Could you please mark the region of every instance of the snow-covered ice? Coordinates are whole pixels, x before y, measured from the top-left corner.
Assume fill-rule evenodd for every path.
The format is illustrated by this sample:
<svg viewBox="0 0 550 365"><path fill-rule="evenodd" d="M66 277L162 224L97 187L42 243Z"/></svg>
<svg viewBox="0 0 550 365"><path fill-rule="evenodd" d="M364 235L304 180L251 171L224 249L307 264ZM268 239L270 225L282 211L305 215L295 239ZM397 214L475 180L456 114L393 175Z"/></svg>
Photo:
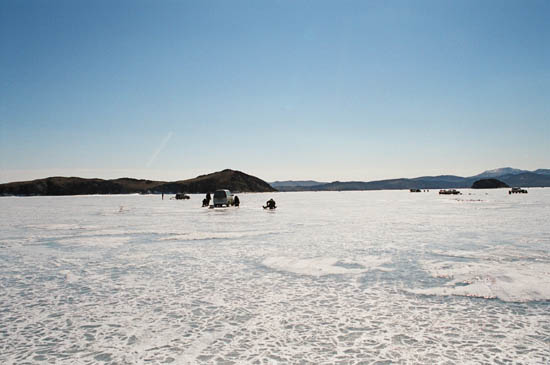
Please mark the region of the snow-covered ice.
<svg viewBox="0 0 550 365"><path fill-rule="evenodd" d="M487 362L550 363L550 189L529 189L529 194L509 196L506 190L465 190L462 196L439 196L436 191L415 194L399 191L240 194L241 208L201 209L202 196L192 195L191 200L178 201L151 195L0 198L0 364L41 363L81 364L102 363L132 364L137 363L358 363L363 362L442 363ZM272 196L277 202L278 210L265 212L261 207Z"/></svg>

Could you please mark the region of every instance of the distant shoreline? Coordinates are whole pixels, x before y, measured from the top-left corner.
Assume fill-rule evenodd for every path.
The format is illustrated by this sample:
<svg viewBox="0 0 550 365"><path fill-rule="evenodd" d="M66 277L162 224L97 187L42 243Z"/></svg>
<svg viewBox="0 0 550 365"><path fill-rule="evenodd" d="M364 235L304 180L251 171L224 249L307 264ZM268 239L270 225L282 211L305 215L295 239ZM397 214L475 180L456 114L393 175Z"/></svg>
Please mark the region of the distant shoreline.
<svg viewBox="0 0 550 365"><path fill-rule="evenodd" d="M249 175L239 171L229 169L200 176L191 179L169 182L140 179L126 178L107 180L95 178L63 177L52 177L35 180L0 184L0 196L52 196L95 195L140 194L173 194L179 193L202 194L222 188L237 192L274 192L325 191L353 191L427 189L433 190L442 189L463 189L470 188L477 180L489 178L496 178L509 186L513 186L530 188L537 187L550 187L550 169L541 169L530 171L508 168L502 168L494 170L489 170L477 175L469 177L463 177L452 175L426 176L414 178L405 178L371 181L336 181L328 183L318 183L312 180L300 181L277 181L270 184L260 178Z"/></svg>

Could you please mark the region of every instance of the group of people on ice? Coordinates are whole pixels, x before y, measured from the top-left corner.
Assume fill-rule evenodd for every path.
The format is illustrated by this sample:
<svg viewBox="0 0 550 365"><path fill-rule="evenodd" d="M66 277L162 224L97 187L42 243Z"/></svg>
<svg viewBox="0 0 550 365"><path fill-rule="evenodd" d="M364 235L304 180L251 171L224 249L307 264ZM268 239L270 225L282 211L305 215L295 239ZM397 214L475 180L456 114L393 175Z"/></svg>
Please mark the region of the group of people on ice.
<svg viewBox="0 0 550 365"><path fill-rule="evenodd" d="M265 209L276 209L276 202L272 198L267 201L265 206L262 207ZM212 198L210 193L207 193L205 197L202 202L202 207L206 207L210 206L210 202ZM234 198L234 206L238 207L240 205L240 201L237 195Z"/></svg>
<svg viewBox="0 0 550 365"><path fill-rule="evenodd" d="M206 207L210 206L211 196L210 192L209 194L208 192L202 202L202 206L205 207ZM238 196L234 196L233 201L233 205L237 207L240 205L240 200Z"/></svg>

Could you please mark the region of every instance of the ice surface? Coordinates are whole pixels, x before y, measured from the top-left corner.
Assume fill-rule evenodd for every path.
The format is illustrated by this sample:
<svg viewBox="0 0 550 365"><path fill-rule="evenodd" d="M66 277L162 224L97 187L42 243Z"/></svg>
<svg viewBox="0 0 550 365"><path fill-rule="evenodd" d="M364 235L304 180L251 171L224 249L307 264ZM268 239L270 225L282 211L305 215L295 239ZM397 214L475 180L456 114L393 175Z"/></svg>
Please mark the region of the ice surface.
<svg viewBox="0 0 550 365"><path fill-rule="evenodd" d="M298 274L318 276L337 274L357 274L365 272L371 269L377 269L383 264L390 261L379 257L365 257L360 260L361 263L330 257L300 258L279 256L265 259L262 263L271 269L286 271Z"/></svg>
<svg viewBox="0 0 550 365"><path fill-rule="evenodd" d="M531 189L526 196L509 196L505 190L477 191L466 189L460 198L440 196L435 192L417 194L401 191L255 194L240 194L242 207L218 210L201 208L202 196L192 195L189 201L161 200L160 196L105 196L0 198L0 364L42 363L77 364L194 363L396 363L550 363L550 189ZM277 202L278 210L268 213L260 207L272 196Z"/></svg>
<svg viewBox="0 0 550 365"><path fill-rule="evenodd" d="M460 295L487 298L497 298L504 301L515 301L519 302L536 301L550 301L550 266L548 262L541 263L523 262L489 262L473 262L468 263L460 262L426 262L422 264L432 276L453 279L441 287L414 289L410 291L419 294L450 295Z"/></svg>

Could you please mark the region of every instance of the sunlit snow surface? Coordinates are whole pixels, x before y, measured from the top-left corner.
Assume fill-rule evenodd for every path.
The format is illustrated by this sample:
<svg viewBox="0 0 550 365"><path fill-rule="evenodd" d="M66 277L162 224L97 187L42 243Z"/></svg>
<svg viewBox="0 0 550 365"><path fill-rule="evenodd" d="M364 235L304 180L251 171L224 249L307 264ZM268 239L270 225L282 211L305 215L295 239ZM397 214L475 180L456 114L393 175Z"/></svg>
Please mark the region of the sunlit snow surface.
<svg viewBox="0 0 550 365"><path fill-rule="evenodd" d="M162 200L160 196L0 197L0 364L49 363L80 364L104 362L122 364L147 363L352 363L369 362L438 363L489 362L550 363L550 189L530 189L529 194L507 195L507 190L465 191L463 196L439 196L436 191L413 193L402 191L257 194L240 194L241 208L201 209L202 196L194 195L188 201ZM278 210L265 212L261 207L270 196L277 200Z"/></svg>

